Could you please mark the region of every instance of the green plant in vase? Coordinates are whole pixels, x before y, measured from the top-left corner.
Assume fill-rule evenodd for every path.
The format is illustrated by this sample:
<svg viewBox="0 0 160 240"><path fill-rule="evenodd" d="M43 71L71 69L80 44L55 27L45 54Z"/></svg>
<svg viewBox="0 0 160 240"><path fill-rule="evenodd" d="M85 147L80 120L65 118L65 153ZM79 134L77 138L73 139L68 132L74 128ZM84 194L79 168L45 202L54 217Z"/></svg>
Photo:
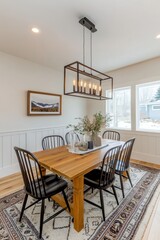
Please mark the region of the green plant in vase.
<svg viewBox="0 0 160 240"><path fill-rule="evenodd" d="M76 118L80 120L79 121L78 124L74 125L71 124L67 126L70 127L74 130L73 131L80 133L79 134L90 136L90 137L94 144L94 146L100 146L101 144L101 138L97 135L100 133L101 129L108 126L111 120L111 118L109 114L108 114L105 116L103 116L101 112L93 114L93 117L92 122L87 115L82 118Z"/></svg>

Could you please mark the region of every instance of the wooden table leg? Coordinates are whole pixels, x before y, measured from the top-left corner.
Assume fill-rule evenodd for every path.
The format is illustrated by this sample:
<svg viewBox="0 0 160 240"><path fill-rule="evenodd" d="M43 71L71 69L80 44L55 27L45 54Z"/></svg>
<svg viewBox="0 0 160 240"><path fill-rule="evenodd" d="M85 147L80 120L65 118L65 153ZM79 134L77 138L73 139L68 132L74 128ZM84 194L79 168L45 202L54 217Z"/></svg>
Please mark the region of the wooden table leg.
<svg viewBox="0 0 160 240"><path fill-rule="evenodd" d="M42 176L45 176L46 174L46 168L45 168L41 166Z"/></svg>
<svg viewBox="0 0 160 240"><path fill-rule="evenodd" d="M81 231L83 229L84 225L84 176L79 176L73 180L73 203L74 221L74 227L77 232Z"/></svg>
<svg viewBox="0 0 160 240"><path fill-rule="evenodd" d="M127 174L125 170L123 173L123 174L126 178L127 176Z"/></svg>
<svg viewBox="0 0 160 240"><path fill-rule="evenodd" d="M125 180L129 179L128 178L128 176L125 170L123 173L123 175L127 178L122 178ZM128 172L130 172L130 168L129 167Z"/></svg>

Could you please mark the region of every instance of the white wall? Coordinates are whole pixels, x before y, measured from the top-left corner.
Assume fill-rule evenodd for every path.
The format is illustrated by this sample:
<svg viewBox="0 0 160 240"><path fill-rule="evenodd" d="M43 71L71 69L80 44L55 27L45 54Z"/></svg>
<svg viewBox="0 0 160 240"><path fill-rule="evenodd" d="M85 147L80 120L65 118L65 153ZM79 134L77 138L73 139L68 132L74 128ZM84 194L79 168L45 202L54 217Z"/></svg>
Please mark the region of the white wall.
<svg viewBox="0 0 160 240"><path fill-rule="evenodd" d="M62 107L62 116L27 116L27 90L32 90L53 93L63 94L63 68L62 72L54 71L53 69L42 66L13 56L2 53L0 53L0 114L1 112L0 121L0 132L5 131L21 130L34 128L59 126L70 123L76 117L81 116L86 113L86 103L84 99L65 96L63 96Z"/></svg>
<svg viewBox="0 0 160 240"><path fill-rule="evenodd" d="M23 59L0 52L0 177L4 176L10 173L17 171L15 156L13 150L13 146L18 145L33 151L37 150L41 147L39 143L44 135L48 133L53 133L55 132L63 135L65 131L65 126L70 123L74 122L76 117L81 117L86 114L86 100L79 98L75 98L62 95L62 116L27 116L27 91L30 90L54 93L63 94L63 68L61 73L52 69L27 61Z"/></svg>
<svg viewBox="0 0 160 240"><path fill-rule="evenodd" d="M118 130L121 134L122 140L126 140L132 137L136 137L135 145L133 151L132 158L144 161L149 162L160 164L160 132L156 133L136 131L136 124L135 120L136 108L136 99L132 98L132 131L126 130ZM160 58L156 58L151 60L150 60L137 64L133 65L110 72L108 72L108 75L112 76L114 80L114 88L122 87L127 86L132 86L132 96L135 96L135 85L137 84L160 80ZM96 112L101 111L104 115L106 112L106 101L90 101L89 99L87 107L89 111L90 116Z"/></svg>

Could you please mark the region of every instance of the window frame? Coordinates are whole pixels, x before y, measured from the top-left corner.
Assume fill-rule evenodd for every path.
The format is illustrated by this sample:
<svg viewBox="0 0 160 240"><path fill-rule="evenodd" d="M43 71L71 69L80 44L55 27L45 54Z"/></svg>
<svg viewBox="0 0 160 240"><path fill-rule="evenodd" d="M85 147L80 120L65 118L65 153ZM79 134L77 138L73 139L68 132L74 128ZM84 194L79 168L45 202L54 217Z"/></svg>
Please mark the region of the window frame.
<svg viewBox="0 0 160 240"><path fill-rule="evenodd" d="M155 80L157 81L151 81L138 84L135 84L135 95L136 99L135 106L135 119L134 119L136 124L135 129L136 132L148 132L153 133L158 132L159 134L160 130L156 129L150 129L144 128L140 128L140 119L139 104L138 106L139 102L139 87L144 86L149 86L153 84L154 85L155 83L155 85L159 83L160 85L160 80ZM155 108L154 111L156 111Z"/></svg>
<svg viewBox="0 0 160 240"><path fill-rule="evenodd" d="M130 91L130 126L129 128L119 127L115 127L115 125L114 125L116 120L115 119L114 117L113 121L113 125L111 128L110 126L107 128L112 129L123 130L132 131L132 86L130 85L125 86L116 88L113 89L113 97L114 99L115 93L115 91L123 90L125 89L129 89ZM108 113L107 109L108 107L109 102L107 100L106 103L106 113ZM113 110L115 107L115 102L112 98L112 100L109 101L114 101L113 104Z"/></svg>

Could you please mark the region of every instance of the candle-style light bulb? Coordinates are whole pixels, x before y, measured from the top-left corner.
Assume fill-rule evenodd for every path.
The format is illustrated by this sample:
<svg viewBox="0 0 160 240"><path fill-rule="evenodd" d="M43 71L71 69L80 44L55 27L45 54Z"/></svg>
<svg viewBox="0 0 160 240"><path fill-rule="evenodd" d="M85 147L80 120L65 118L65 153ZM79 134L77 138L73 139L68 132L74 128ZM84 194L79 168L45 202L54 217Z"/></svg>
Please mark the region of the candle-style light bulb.
<svg viewBox="0 0 160 240"><path fill-rule="evenodd" d="M81 80L80 84L81 88L81 93L82 91L83 85L83 81Z"/></svg>
<svg viewBox="0 0 160 240"><path fill-rule="evenodd" d="M101 96L102 92L102 88L103 87L99 86L99 96Z"/></svg>
<svg viewBox="0 0 160 240"><path fill-rule="evenodd" d="M84 93L86 93L86 82L84 82Z"/></svg>
<svg viewBox="0 0 160 240"><path fill-rule="evenodd" d="M78 92L80 92L81 84L79 80L78 81Z"/></svg>
<svg viewBox="0 0 160 240"><path fill-rule="evenodd" d="M95 85L95 94L96 96L97 86L97 85Z"/></svg>
<svg viewBox="0 0 160 240"><path fill-rule="evenodd" d="M77 81L73 80L73 92L75 92L75 88L76 82Z"/></svg>
<svg viewBox="0 0 160 240"><path fill-rule="evenodd" d="M89 94L91 94L91 83L89 83Z"/></svg>
<svg viewBox="0 0 160 240"><path fill-rule="evenodd" d="M96 85L94 83L93 86L93 95L95 95L96 90L95 89Z"/></svg>
<svg viewBox="0 0 160 240"><path fill-rule="evenodd" d="M92 92L94 96L94 83L92 86Z"/></svg>

